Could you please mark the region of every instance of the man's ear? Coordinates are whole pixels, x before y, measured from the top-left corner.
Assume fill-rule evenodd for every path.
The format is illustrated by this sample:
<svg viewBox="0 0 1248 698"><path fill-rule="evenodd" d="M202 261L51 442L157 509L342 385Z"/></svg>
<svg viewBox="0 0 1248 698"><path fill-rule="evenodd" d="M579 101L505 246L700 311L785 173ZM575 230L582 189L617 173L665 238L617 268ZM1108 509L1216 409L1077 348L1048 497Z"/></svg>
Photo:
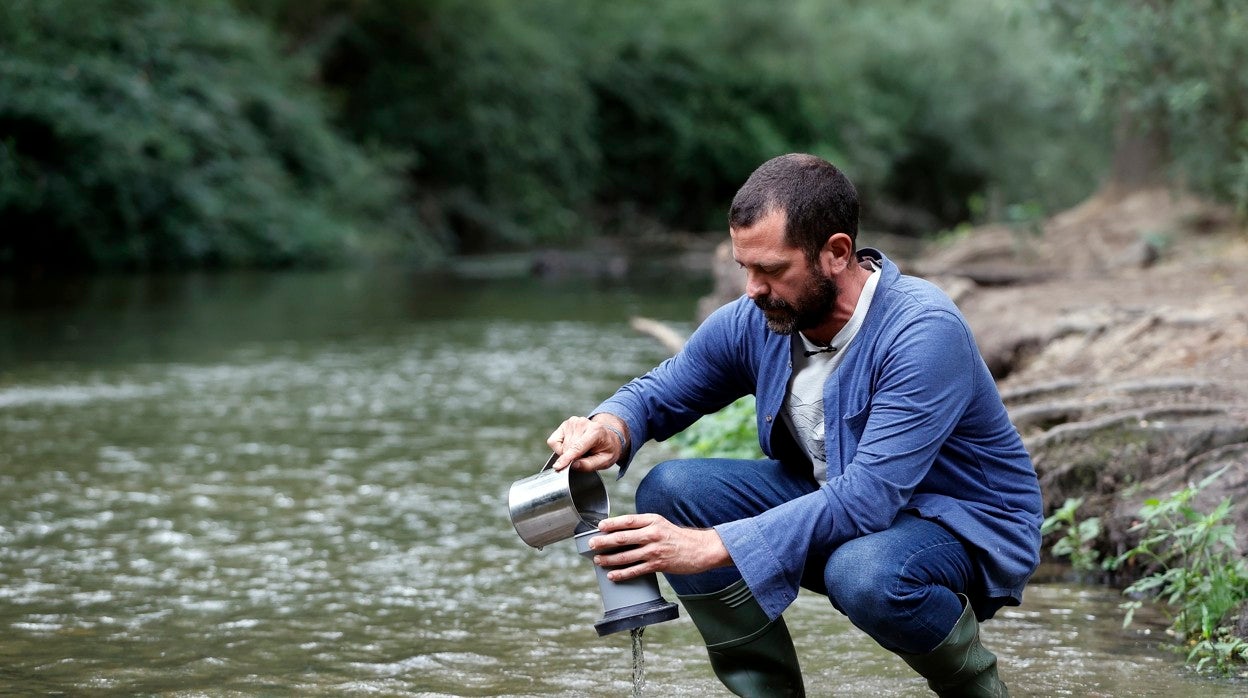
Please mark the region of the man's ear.
<svg viewBox="0 0 1248 698"><path fill-rule="evenodd" d="M830 276L841 272L854 262L854 244L849 235L842 233L835 233L826 240L819 256L821 266L825 274Z"/></svg>

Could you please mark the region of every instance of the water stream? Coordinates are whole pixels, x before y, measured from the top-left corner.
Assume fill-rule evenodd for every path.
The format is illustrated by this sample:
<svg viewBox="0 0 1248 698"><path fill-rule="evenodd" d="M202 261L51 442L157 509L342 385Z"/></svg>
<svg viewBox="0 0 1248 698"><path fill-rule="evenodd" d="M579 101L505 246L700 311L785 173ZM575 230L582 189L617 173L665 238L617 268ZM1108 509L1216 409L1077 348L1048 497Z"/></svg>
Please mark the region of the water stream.
<svg viewBox="0 0 1248 698"><path fill-rule="evenodd" d="M632 698L639 698L644 694L646 681L645 669L644 642L643 636L645 627L635 628L630 631L632 647Z"/></svg>
<svg viewBox="0 0 1248 698"><path fill-rule="evenodd" d="M539 470L548 454L543 440L563 417L588 410L615 387L665 357L664 348L629 329L626 318L637 313L687 326L699 287L671 273L626 284L479 282L370 270L355 272L213 275L2 285L0 321L0 695L290 695L523 696L720 695L697 634L687 617L654 626L633 636L633 668L623 633L597 638L593 625L602 608L597 588L571 540L535 551L519 540L506 515L508 485ZM1159 648L1161 621L1144 616L1145 633L1123 630L1116 592L1043 579L1029 587L1025 606L1007 610L983 629L1016 696L1243 696L1245 685L1194 677L1175 655ZM927 689L898 660L869 642L820 597L803 593L787 614L812 696L923 696ZM606 476L614 513L631 511L633 489L647 469L671 453L650 444L622 481Z"/></svg>

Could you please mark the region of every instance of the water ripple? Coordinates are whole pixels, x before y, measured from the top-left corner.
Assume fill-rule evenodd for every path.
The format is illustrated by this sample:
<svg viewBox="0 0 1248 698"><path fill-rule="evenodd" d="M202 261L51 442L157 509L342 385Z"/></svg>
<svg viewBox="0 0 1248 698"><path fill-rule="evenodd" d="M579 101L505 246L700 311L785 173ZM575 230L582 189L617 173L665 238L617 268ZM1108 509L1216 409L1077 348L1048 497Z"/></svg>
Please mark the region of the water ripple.
<svg viewBox="0 0 1248 698"><path fill-rule="evenodd" d="M592 570L567 541L536 552L518 540L505 513L508 484L539 470L546 457L544 438L563 416L588 410L617 384L662 359L662 349L619 324L509 320L410 322L368 339L250 345L202 364L183 359L68 370L57 387L10 372L0 397L0 666L32 693L321 694L556 696L626 695L632 687L628 635L598 638L592 627L603 609ZM1156 685L1181 693L1192 687L1157 652L1120 632L1110 596L1038 587L1025 605L988 626L1025 695L1072 693L1113 680L1143 696ZM818 695L923 695L926 689L819 599L803 595L788 617ZM647 682L656 695L699 696L712 688L704 652L687 618L647 630ZM617 511L630 507L636 476L625 482L608 481ZM654 446L633 467L638 476L664 453ZM1147 667L1146 677L1132 681L1119 666Z"/></svg>

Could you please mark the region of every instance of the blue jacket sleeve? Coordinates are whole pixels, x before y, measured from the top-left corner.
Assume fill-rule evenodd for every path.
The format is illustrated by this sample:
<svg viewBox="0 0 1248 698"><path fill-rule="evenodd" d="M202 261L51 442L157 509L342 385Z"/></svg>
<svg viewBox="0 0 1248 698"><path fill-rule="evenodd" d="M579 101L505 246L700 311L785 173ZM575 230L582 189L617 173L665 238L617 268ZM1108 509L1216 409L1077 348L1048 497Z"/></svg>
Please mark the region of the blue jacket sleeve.
<svg viewBox="0 0 1248 698"><path fill-rule="evenodd" d="M627 423L630 435L630 449L619 462L621 476L642 444L651 439L662 441L685 429L703 415L713 413L753 390L753 378L743 358L751 353L739 328L742 318L741 303L737 302L721 307L697 328L680 352L644 375L629 382L590 413L611 413Z"/></svg>

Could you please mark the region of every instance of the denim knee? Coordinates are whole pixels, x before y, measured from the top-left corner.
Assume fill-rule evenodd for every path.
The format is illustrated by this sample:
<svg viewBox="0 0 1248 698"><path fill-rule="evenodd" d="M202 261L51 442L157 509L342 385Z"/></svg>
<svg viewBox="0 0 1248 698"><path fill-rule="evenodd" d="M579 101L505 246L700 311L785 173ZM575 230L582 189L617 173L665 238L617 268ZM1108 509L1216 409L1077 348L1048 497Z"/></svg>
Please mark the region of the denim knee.
<svg viewBox="0 0 1248 698"><path fill-rule="evenodd" d="M653 513L666 515L666 509L671 503L673 491L678 489L677 482L681 477L679 468L674 466L672 461L664 461L653 467L640 482L635 494L635 505L638 513Z"/></svg>
<svg viewBox="0 0 1248 698"><path fill-rule="evenodd" d="M890 596L886 591L893 588L897 580L897 570L883 562L868 546L858 545L857 539L840 546L829 558L825 567L824 580L826 590L833 605L857 624L877 618L885 618L893 613Z"/></svg>
<svg viewBox="0 0 1248 698"><path fill-rule="evenodd" d="M703 478L699 477L699 468L689 461L675 460L660 462L650 470L639 484L635 496L635 505L638 512L659 514L676 525L705 527L719 522L709 522L696 505L699 500L705 501L707 493L700 491Z"/></svg>
<svg viewBox="0 0 1248 698"><path fill-rule="evenodd" d="M963 606L956 593L965 591L970 571L968 557L961 543L935 524L903 515L891 530L849 541L833 552L824 568L824 580L829 598L853 623L887 649L914 654L925 653L941 643L960 615Z"/></svg>
<svg viewBox="0 0 1248 698"><path fill-rule="evenodd" d="M723 515L715 505L726 500L726 493L717 489L696 461L676 460L662 462L653 467L639 484L635 496L635 508L640 513L651 513L660 515L676 525L702 528L720 523ZM681 596L716 592L739 580L740 576L735 567L723 567L696 574L686 575L664 574L676 594Z"/></svg>

